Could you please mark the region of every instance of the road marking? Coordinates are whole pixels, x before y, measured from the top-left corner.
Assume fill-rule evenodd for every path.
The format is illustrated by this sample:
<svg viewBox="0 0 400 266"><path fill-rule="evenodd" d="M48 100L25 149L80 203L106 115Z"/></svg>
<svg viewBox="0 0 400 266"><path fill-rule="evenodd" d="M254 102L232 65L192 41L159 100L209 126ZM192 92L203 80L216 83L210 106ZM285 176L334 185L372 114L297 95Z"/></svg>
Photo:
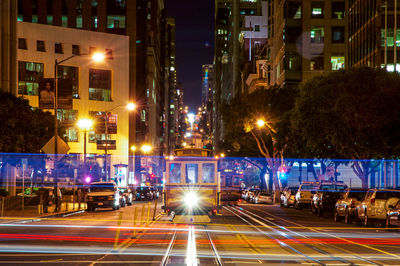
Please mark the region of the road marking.
<svg viewBox="0 0 400 266"><path fill-rule="evenodd" d="M361 244L347 239L345 238L339 237L326 232L321 231L314 228L309 227L305 226L302 225L277 216L265 211L261 211L263 212L274 217L277 217L282 220L296 225L304 227L306 229L316 232L328 235L335 238L342 240L346 242L360 246L377 251L382 253L388 255L392 256L398 259L400 259L400 256L385 251L365 244ZM344 250L346 251L352 254L350 251Z"/></svg>

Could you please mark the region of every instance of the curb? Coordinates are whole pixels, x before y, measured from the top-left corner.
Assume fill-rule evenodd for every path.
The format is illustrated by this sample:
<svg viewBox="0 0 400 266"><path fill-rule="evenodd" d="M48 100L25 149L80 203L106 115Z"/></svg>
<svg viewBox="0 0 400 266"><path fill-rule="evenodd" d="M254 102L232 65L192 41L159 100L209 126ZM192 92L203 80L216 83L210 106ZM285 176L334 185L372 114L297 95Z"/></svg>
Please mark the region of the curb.
<svg viewBox="0 0 400 266"><path fill-rule="evenodd" d="M24 220L22 216L20 220L14 220L7 222L0 222L0 224L11 223L28 223L41 221L43 219L49 218L66 217L81 213L85 212L85 209L81 209L83 210L70 211L55 213L45 215L34 217L28 217L25 219ZM10 217L13 218L18 218L16 217Z"/></svg>

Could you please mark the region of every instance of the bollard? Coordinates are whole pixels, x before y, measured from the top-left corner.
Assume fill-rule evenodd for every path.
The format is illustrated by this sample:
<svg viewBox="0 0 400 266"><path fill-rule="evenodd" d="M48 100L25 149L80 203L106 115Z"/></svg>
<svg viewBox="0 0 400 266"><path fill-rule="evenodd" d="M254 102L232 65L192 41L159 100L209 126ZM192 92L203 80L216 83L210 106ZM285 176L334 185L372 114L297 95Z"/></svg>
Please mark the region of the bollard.
<svg viewBox="0 0 400 266"><path fill-rule="evenodd" d="M41 214L42 214L43 204L42 195L40 195L40 198L38 208L38 213Z"/></svg>
<svg viewBox="0 0 400 266"><path fill-rule="evenodd" d="M122 222L122 212L119 213L118 223L115 240L114 244L114 248L115 250L118 244L120 231L120 227Z"/></svg>
<svg viewBox="0 0 400 266"><path fill-rule="evenodd" d="M143 204L142 208L142 212L140 225L142 228L144 221L145 208L145 204Z"/></svg>
<svg viewBox="0 0 400 266"><path fill-rule="evenodd" d="M135 207L133 221L134 221L133 224L133 232L132 237L136 237L136 225L137 211L137 207Z"/></svg>
<svg viewBox="0 0 400 266"><path fill-rule="evenodd" d="M150 201L148 204L148 207L147 218L146 225L150 224L149 223L150 215L151 203Z"/></svg>
<svg viewBox="0 0 400 266"><path fill-rule="evenodd" d="M2 197L1 210L1 216L4 216L4 207L5 197Z"/></svg>
<svg viewBox="0 0 400 266"><path fill-rule="evenodd" d="M157 200L155 200L155 203L153 215L153 221L155 221L156 212L157 206Z"/></svg>

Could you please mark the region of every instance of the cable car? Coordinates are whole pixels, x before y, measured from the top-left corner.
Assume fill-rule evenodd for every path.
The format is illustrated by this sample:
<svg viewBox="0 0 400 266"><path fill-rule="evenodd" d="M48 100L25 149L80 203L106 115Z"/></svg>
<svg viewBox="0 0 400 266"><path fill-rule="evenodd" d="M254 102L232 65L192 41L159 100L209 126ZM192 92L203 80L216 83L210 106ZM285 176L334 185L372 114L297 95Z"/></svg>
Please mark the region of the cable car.
<svg viewBox="0 0 400 266"><path fill-rule="evenodd" d="M164 177L163 196L164 207L163 207L168 214L172 212L177 213L189 214L193 215L209 213L215 215L218 211L220 207L220 180L218 172L218 160L209 156L211 152L207 149L193 148L175 149L175 156L166 158Z"/></svg>

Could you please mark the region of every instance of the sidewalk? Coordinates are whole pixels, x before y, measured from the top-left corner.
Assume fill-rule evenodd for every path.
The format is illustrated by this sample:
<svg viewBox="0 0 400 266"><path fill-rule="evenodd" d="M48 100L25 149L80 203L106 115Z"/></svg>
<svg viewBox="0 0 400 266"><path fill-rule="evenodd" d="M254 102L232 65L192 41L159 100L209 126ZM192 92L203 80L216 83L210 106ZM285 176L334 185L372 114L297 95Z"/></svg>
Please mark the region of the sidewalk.
<svg viewBox="0 0 400 266"><path fill-rule="evenodd" d="M86 209L86 203L81 203L81 208L79 209L79 203L67 203L63 202L61 206L61 210L55 213L55 205L49 206L47 213L43 213L39 206L35 206L29 205L25 207L23 212L21 208L9 210L4 210L4 215L0 217L0 223L8 223L17 221L28 220L32 218L42 218L65 215L76 212L82 211Z"/></svg>

